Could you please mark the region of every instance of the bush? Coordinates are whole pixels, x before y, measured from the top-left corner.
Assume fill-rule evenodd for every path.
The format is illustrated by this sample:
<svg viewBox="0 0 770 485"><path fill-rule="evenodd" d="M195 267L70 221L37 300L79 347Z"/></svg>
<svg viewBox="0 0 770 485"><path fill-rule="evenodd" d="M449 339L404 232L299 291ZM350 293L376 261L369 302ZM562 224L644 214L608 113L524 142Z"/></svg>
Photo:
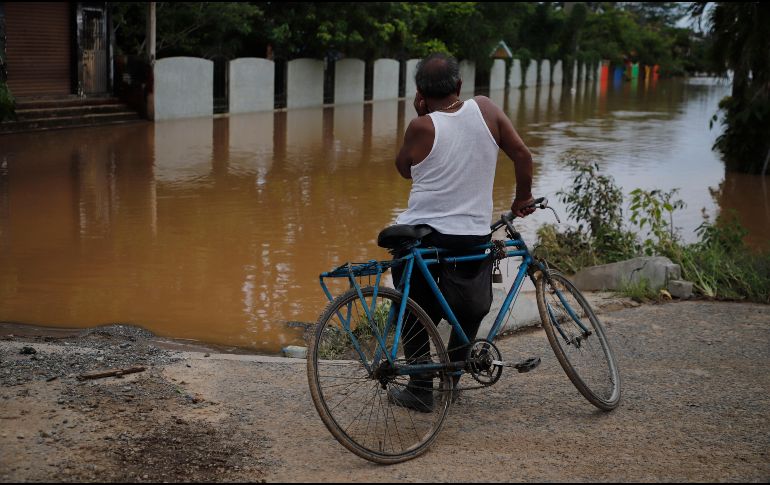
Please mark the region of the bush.
<svg viewBox="0 0 770 485"><path fill-rule="evenodd" d="M642 302L657 300L660 295L652 288L648 279L643 278L636 282L627 281L622 284L619 290L620 294L633 300L641 303Z"/></svg>
<svg viewBox="0 0 770 485"><path fill-rule="evenodd" d="M656 254L670 255L679 246L680 238L674 226L673 219L673 212L686 206L681 199L674 199L678 189L667 192L659 190L646 191L638 188L631 192L631 221L641 230L647 229L649 237L642 242L642 248L645 254L649 256Z"/></svg>
<svg viewBox="0 0 770 485"><path fill-rule="evenodd" d="M584 267L599 264L597 256L594 251L589 239L584 232L569 228L563 232L559 232L556 226L552 224L545 224L537 230L538 242L533 252L536 256L547 260L551 266L565 273L574 273Z"/></svg>
<svg viewBox="0 0 770 485"><path fill-rule="evenodd" d="M580 157L570 156L563 161L575 175L571 189L565 192L560 190L558 197L566 205L569 216L579 224L560 233L554 225L545 225L538 230L538 247L535 254L547 258L551 265L565 272L572 273L586 266L620 261L634 256L638 252L636 235L622 228L623 215L621 206L623 201L622 193L611 177L599 174L598 164L583 161Z"/></svg>
<svg viewBox="0 0 770 485"><path fill-rule="evenodd" d="M573 273L586 266L610 263L642 255L663 255L680 265L684 278L693 282L696 291L704 297L770 303L770 251L754 253L743 243L747 232L734 217L720 215L713 224L707 218L697 231L699 242L685 245L674 225L674 213L684 207L684 202L676 198L678 188L670 191L636 189L631 192L630 221L644 238L640 243L637 234L622 228L622 194L611 177L598 174L598 165L571 158L566 163L576 175L571 190L559 193L560 200L566 204L568 213L579 224L561 232L553 225L544 225L537 231L538 241L534 255L547 259L552 266L567 273ZM620 292L638 298L653 298L653 291L641 284L627 285Z"/></svg>
<svg viewBox="0 0 770 485"><path fill-rule="evenodd" d="M754 253L745 244L743 239L747 232L739 223L735 217L719 216L715 222L705 221L698 230L700 242L682 247L678 253L673 255L672 259L681 266L684 278L693 282L696 290L702 295L712 298L736 300L746 300L763 303L770 303L770 252Z"/></svg>
<svg viewBox="0 0 770 485"><path fill-rule="evenodd" d="M728 170L759 174L767 168L766 161L770 156L770 142L767 135L770 131L770 88L763 90L757 90L757 93L748 100L727 96L718 104L723 117L722 123L724 127L723 133L717 137L714 147L723 154ZM715 114L711 121L712 128L720 117Z"/></svg>

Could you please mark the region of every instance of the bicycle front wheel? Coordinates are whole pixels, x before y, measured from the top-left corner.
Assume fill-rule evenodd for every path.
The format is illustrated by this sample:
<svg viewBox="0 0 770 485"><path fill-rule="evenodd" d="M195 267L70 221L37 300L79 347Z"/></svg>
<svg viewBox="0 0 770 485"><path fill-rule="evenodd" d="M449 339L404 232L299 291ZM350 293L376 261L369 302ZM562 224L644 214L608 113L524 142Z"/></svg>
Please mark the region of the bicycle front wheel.
<svg viewBox="0 0 770 485"><path fill-rule="evenodd" d="M566 374L581 394L596 407L606 411L616 408L619 403L621 395L621 380L615 358L603 327L583 295L565 276L555 270L550 270L548 276L543 275L536 281L537 301L540 316L550 344Z"/></svg>
<svg viewBox="0 0 770 485"><path fill-rule="evenodd" d="M363 458L377 463L391 464L409 460L425 452L435 439L443 424L450 405L451 380L449 374L443 370L411 377L392 372L394 365L439 364L446 366L449 362L443 342L429 316L411 298L407 302L395 360L390 364L386 356L392 351L396 333L396 321L402 298L401 292L388 288L374 287L361 288L362 300L356 290L352 289L331 302L320 316L309 350L307 363L309 385L313 401L322 420L334 437L350 451ZM385 349L377 337L377 333L384 337ZM403 406L405 399L411 403L413 407ZM410 359L406 358L405 345L409 350Z"/></svg>

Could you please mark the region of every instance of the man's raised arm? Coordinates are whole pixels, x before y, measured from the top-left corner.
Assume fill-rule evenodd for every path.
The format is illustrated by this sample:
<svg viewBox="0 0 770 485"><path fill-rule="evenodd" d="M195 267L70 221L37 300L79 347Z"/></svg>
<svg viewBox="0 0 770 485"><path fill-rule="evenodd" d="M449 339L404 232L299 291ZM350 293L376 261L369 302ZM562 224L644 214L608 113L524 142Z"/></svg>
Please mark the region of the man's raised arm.
<svg viewBox="0 0 770 485"><path fill-rule="evenodd" d="M502 109L486 98L480 96L476 98L493 114L494 123L498 131L499 146L514 163L516 182L516 195L511 207L512 212L518 217L522 217L534 212L535 208L524 209L534 201L532 194L533 166L532 155L515 129L511 121Z"/></svg>

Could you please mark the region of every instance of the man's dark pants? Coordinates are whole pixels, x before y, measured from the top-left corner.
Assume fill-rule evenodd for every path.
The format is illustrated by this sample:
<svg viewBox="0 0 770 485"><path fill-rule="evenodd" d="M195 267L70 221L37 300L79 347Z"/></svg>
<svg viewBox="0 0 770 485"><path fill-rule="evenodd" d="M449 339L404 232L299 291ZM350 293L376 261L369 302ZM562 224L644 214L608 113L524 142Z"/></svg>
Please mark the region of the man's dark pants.
<svg viewBox="0 0 770 485"><path fill-rule="evenodd" d="M489 258L484 260L459 263L439 263L428 267L470 342L475 338L482 320L489 310L492 298L491 287L491 276L492 262ZM405 356L410 362L430 359L429 335L413 316L405 320L402 334ZM445 315L422 273L415 265L411 276L409 297L417 303L428 315L434 323L438 324ZM492 236L445 235L434 231L422 240L420 247L435 247L453 250L461 250L488 243ZM453 330L448 346L450 361L462 361L466 359L467 348ZM392 269L394 284L398 288L404 269L403 265Z"/></svg>

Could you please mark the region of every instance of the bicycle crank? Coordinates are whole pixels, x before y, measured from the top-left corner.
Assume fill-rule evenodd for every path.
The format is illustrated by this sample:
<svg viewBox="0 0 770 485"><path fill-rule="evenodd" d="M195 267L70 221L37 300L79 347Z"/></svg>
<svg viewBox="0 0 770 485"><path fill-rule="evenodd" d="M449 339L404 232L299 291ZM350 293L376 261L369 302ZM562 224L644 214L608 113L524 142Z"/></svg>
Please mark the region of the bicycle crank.
<svg viewBox="0 0 770 485"><path fill-rule="evenodd" d="M540 365L541 361L541 357L530 357L532 358L525 359L517 363L498 361L496 360L491 362L491 366L504 367L514 368L520 373L525 373L530 371L534 369Z"/></svg>

